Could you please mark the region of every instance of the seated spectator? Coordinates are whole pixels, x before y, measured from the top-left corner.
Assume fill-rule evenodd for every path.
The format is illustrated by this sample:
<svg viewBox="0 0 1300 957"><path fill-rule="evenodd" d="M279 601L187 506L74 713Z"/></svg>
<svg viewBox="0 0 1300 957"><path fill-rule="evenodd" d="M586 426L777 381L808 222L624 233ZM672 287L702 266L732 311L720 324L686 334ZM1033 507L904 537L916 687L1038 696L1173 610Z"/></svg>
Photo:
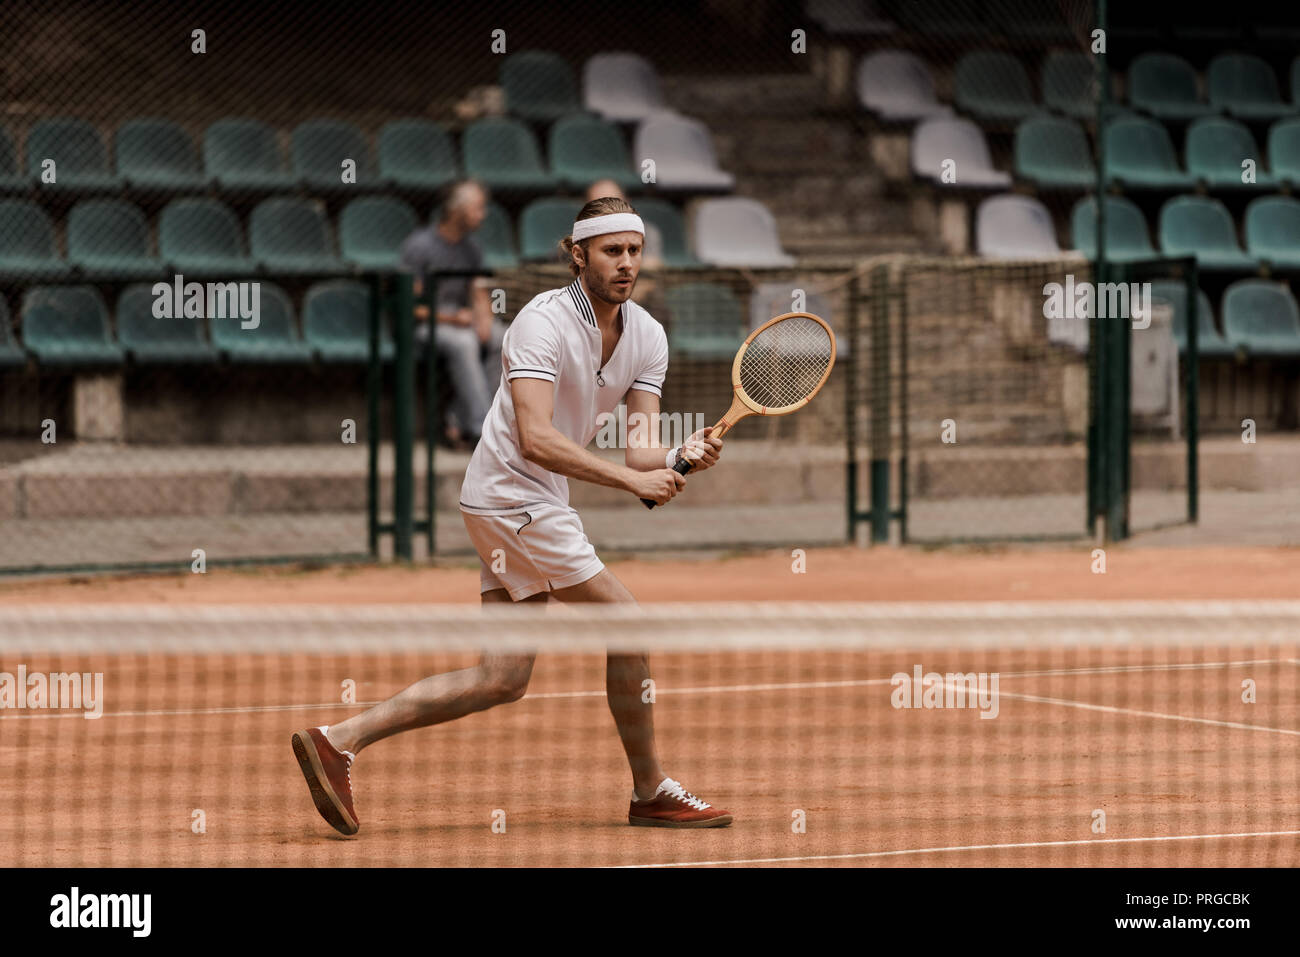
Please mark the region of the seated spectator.
<svg viewBox="0 0 1300 957"><path fill-rule="evenodd" d="M492 314L485 282L468 278L443 278L436 282L433 323L436 349L444 358L456 396L447 437L452 446L471 451L477 443L484 420L501 378L501 350L506 324ZM415 295L423 295L429 275L440 270L481 270L483 254L471 235L485 219L488 199L485 189L475 181L464 181L453 186L443 207L441 221L415 231L402 243L401 265L414 274ZM417 306L417 338L424 343L429 335L429 309Z"/></svg>

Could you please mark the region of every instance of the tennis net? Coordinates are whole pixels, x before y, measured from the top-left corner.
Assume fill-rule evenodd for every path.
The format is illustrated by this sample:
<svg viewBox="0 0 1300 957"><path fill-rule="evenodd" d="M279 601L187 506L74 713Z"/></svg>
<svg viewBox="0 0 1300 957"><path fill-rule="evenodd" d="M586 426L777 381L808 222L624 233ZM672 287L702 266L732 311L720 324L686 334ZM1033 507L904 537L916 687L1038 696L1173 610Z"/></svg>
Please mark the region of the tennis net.
<svg viewBox="0 0 1300 957"><path fill-rule="evenodd" d="M1300 828L1300 602L694 604L477 608L470 606L0 606L0 861L10 866L433 866L777 864L816 865L1295 866ZM432 675L460 671L468 687L484 652L501 658L540 651L523 699L378 741L360 752L351 774L361 832L345 839L319 817L289 744L294 730L340 722ZM663 771L701 799L734 814L731 827L702 830L632 828L626 823L633 781L610 711L650 710ZM607 653L649 656L648 676L625 657L615 660L618 693L607 697ZM633 750L646 750L645 732L631 731Z"/></svg>

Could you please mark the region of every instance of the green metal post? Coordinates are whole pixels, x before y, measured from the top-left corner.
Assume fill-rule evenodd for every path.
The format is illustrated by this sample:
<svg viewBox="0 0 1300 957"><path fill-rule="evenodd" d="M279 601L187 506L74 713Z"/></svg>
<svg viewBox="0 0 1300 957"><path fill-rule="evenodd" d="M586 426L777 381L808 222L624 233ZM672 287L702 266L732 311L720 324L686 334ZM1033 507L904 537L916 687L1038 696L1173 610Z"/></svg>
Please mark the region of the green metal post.
<svg viewBox="0 0 1300 957"><path fill-rule="evenodd" d="M1197 523L1199 515L1199 468L1198 451L1199 429L1199 344L1198 339L1199 311L1199 282L1197 262L1193 259L1185 269L1186 283L1186 301L1188 305L1187 328L1187 404L1186 412L1188 509L1188 522Z"/></svg>
<svg viewBox="0 0 1300 957"><path fill-rule="evenodd" d="M1095 390L1090 403L1093 415L1089 428L1089 477L1088 532L1095 533L1095 521L1099 512L1104 513L1110 501L1110 438L1113 422L1112 392L1113 358L1111 324L1095 316L1090 317L1092 385ZM1109 79L1106 49L1105 44L1096 57L1097 106L1096 117L1097 171L1096 194L1096 255L1093 280L1097 289L1102 288L1108 277L1107 261L1106 198L1108 183L1108 171L1105 127L1109 102ZM1107 0L1098 0L1097 24L1106 45L1109 41ZM1108 539L1112 532L1108 522L1106 533Z"/></svg>
<svg viewBox="0 0 1300 957"><path fill-rule="evenodd" d="M856 275L850 279L848 290L848 327L850 346L850 357L847 366L845 392L846 454L846 518L847 542L856 545L858 516L857 499L857 408L858 404L857 385L857 364L861 358L858 279Z"/></svg>
<svg viewBox="0 0 1300 957"><path fill-rule="evenodd" d="M1132 322L1130 316L1110 320L1114 328L1114 344L1116 355L1114 364L1116 408L1114 422L1114 443L1112 453L1114 460L1114 483L1107 526L1116 530L1113 539L1122 541L1129 537L1130 490L1131 482L1131 446ZM1121 267L1116 270L1121 282L1127 283L1131 277L1128 270Z"/></svg>
<svg viewBox="0 0 1300 957"><path fill-rule="evenodd" d="M369 553L373 557L378 557L378 458L380 434L380 391L382 384L382 369L379 349L381 314L381 297L383 292L378 274L372 273L367 276L369 290L367 390L367 434L368 456L367 485L367 536Z"/></svg>
<svg viewBox="0 0 1300 957"><path fill-rule="evenodd" d="M899 355L900 367L899 408L900 438L899 485L899 518L900 544L908 543L908 509L909 487L908 477L909 429L908 421L909 411L908 399L909 377L908 344L908 315L906 289L906 275L897 288L897 302L899 313Z"/></svg>
<svg viewBox="0 0 1300 957"><path fill-rule="evenodd" d="M872 325L871 438L870 482L871 486L871 538L873 543L887 542L889 537L889 426L891 391L889 387L889 344L887 280L881 267L873 278Z"/></svg>
<svg viewBox="0 0 1300 957"><path fill-rule="evenodd" d="M411 275L399 275L397 279L395 330L394 401L394 553L397 560L412 560L413 516L413 471L412 464L414 388L413 375L413 318L414 301Z"/></svg>
<svg viewBox="0 0 1300 957"><path fill-rule="evenodd" d="M425 497L427 513L426 533L427 553L431 559L436 550L436 507L435 446L439 423L435 421L437 416L437 390L435 352L436 313L433 304L437 302L436 293L437 279L431 276L421 301L429 307L430 314L428 335L425 342L424 355L426 378L425 413Z"/></svg>

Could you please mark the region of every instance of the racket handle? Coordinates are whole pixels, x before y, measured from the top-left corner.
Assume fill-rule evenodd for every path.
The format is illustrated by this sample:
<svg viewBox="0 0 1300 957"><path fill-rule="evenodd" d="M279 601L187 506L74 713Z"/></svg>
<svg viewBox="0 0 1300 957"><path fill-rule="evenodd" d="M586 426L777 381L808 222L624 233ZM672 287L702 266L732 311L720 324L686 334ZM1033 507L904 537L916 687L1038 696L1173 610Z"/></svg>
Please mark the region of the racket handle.
<svg viewBox="0 0 1300 957"><path fill-rule="evenodd" d="M693 467L691 462L684 458L673 467L675 471L684 476L691 471ZM657 503L652 500L642 498L641 500L649 509L653 509Z"/></svg>

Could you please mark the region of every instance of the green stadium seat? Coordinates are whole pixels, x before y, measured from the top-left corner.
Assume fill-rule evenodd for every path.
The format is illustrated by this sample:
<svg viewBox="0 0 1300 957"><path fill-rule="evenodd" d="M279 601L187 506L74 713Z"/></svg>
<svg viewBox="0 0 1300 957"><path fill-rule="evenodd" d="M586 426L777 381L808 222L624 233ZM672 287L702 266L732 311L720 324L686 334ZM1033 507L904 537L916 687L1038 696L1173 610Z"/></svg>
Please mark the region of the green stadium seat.
<svg viewBox="0 0 1300 957"><path fill-rule="evenodd" d="M23 297L21 312L24 344L43 365L120 365L125 359L124 351L111 335L108 311L98 291L93 286L36 286L29 289Z"/></svg>
<svg viewBox="0 0 1300 957"><path fill-rule="evenodd" d="M1180 169L1173 144L1166 129L1162 124L1141 116L1128 116L1111 121L1105 128L1107 156L1111 178L1127 188L1162 190L1186 190L1195 187L1196 179Z"/></svg>
<svg viewBox="0 0 1300 957"><path fill-rule="evenodd" d="M692 254L687 241L687 232L684 218L678 207L669 201L657 198L646 197L638 199L634 205L645 223L658 228L662 244L662 257L666 266L681 268L698 267L704 265Z"/></svg>
<svg viewBox="0 0 1300 957"><path fill-rule="evenodd" d="M68 261L84 272L115 279L163 279L167 264L153 255L148 222L140 209L129 202L112 199L97 199L78 202L69 213L67 227Z"/></svg>
<svg viewBox="0 0 1300 957"><path fill-rule="evenodd" d="M958 62L954 74L954 100L961 110L985 121L1000 122L1005 121L1018 122L1037 112L1039 108L1034 99L1029 77L1021 61L1011 54L982 50L965 54Z"/></svg>
<svg viewBox="0 0 1300 957"><path fill-rule="evenodd" d="M1041 76L1044 104L1051 109L1056 110L1076 119L1086 119L1095 116L1096 109L1094 84L1096 67L1091 57L1083 53L1072 51L1051 51L1044 60Z"/></svg>
<svg viewBox="0 0 1300 957"><path fill-rule="evenodd" d="M116 312L118 340L134 361L143 364L207 364L216 362L220 353L208 342L205 330L206 320L199 318L158 318L153 315L154 296L151 284L141 283L127 286L118 297Z"/></svg>
<svg viewBox="0 0 1300 957"><path fill-rule="evenodd" d="M671 351L684 357L697 360L731 360L748 333L746 309L728 287L714 283L701 282L684 284L665 291L664 295L668 321L667 330Z"/></svg>
<svg viewBox="0 0 1300 957"><path fill-rule="evenodd" d="M437 191L457 179L458 173L455 151L450 137L439 123L422 120L401 120L388 123L380 130L378 142L380 176L398 189L427 192Z"/></svg>
<svg viewBox="0 0 1300 957"><path fill-rule="evenodd" d="M1184 121L1206 116L1215 112L1213 108L1199 99L1196 74L1191 64L1181 57L1170 53L1150 52L1136 57L1130 65L1128 73L1129 102L1135 107L1163 120Z"/></svg>
<svg viewBox="0 0 1300 957"><path fill-rule="evenodd" d="M1146 220L1141 210L1129 199L1116 196L1106 196L1106 213L1107 259L1121 262L1159 258L1159 254L1152 245ZM1094 260L1097 255L1097 206L1095 196L1087 196L1075 203L1071 216L1071 234L1073 247Z"/></svg>
<svg viewBox="0 0 1300 957"><path fill-rule="evenodd" d="M386 196L360 197L346 205L339 217L339 239L343 258L364 268L383 269L395 267L399 263L401 243L418 227L417 215L410 205L401 200Z"/></svg>
<svg viewBox="0 0 1300 957"><path fill-rule="evenodd" d="M577 215L583 204L580 199L548 197L532 201L522 211L519 223L521 251L521 258L525 261L541 262L546 261L559 261L558 241L570 233Z"/></svg>
<svg viewBox="0 0 1300 957"><path fill-rule="evenodd" d="M19 157L9 133L5 128L0 127L0 193L25 192L29 185L26 179L21 175L19 165Z"/></svg>
<svg viewBox="0 0 1300 957"><path fill-rule="evenodd" d="M352 124L326 120L313 120L302 123L294 129L291 139L291 154L294 173L305 188L323 192L354 192L361 188L373 188L387 186L376 173L371 162L369 144L364 134ZM355 181L350 183L343 182L343 163L346 159L355 162Z"/></svg>
<svg viewBox="0 0 1300 957"><path fill-rule="evenodd" d="M106 146L97 129L86 121L67 118L55 118L37 122L28 133L26 147L26 167L29 180L39 185L42 190L88 192L109 192L121 190L121 179L110 171ZM47 159L54 161L55 182L42 184L43 162Z"/></svg>
<svg viewBox="0 0 1300 957"><path fill-rule="evenodd" d="M500 83L503 88L508 112L531 121L552 122L566 115L582 109L575 75L569 64L561 57L552 52L529 50L507 56L501 66Z"/></svg>
<svg viewBox="0 0 1300 957"><path fill-rule="evenodd" d="M1261 279L1246 279L1232 283L1224 293L1222 308L1225 337L1234 349L1244 350L1250 356L1293 359L1300 358L1300 310L1288 286L1284 283Z"/></svg>
<svg viewBox="0 0 1300 957"><path fill-rule="evenodd" d="M1024 121L1016 128L1014 147L1016 175L1046 189L1087 189L1095 187L1097 178L1090 145L1084 132L1075 121L1041 114Z"/></svg>
<svg viewBox="0 0 1300 957"><path fill-rule="evenodd" d="M1172 256L1194 255L1202 271L1253 271L1259 268L1259 260L1243 251L1239 245L1235 223L1223 203L1216 199L1200 196L1178 196L1166 202L1160 212L1160 236L1163 253Z"/></svg>
<svg viewBox="0 0 1300 957"><path fill-rule="evenodd" d="M211 199L183 199L170 202L161 212L158 226L160 255L171 267L185 275L229 277L248 276L256 271L256 263L247 254L241 225L234 213L224 203Z"/></svg>
<svg viewBox="0 0 1300 957"><path fill-rule="evenodd" d="M1217 108L1246 120L1273 120L1288 116L1296 111L1281 99L1276 76L1272 68L1265 60L1253 55L1225 53L1215 57L1206 69L1210 103Z"/></svg>
<svg viewBox="0 0 1300 957"><path fill-rule="evenodd" d="M14 334L12 320L6 298L0 294L0 369L10 369L22 367L26 364L27 358L24 351L17 341Z"/></svg>
<svg viewBox="0 0 1300 957"><path fill-rule="evenodd" d="M1218 190L1237 189L1270 189L1277 187L1277 181L1273 174L1262 169L1262 155L1249 129L1239 121L1222 117L1206 117L1193 122L1187 130L1185 154L1188 172L1201 180L1210 188ZM1253 160L1256 166L1253 184L1243 183L1243 162L1246 158Z"/></svg>
<svg viewBox="0 0 1300 957"><path fill-rule="evenodd" d="M255 120L231 117L213 122L205 131L203 149L206 174L222 192L282 192L292 189L296 184L295 178L285 167L275 130L265 124Z"/></svg>
<svg viewBox="0 0 1300 957"><path fill-rule="evenodd" d="M343 261L334 255L328 221L319 202L282 197L264 200L252 210L249 229L251 254L263 270L270 274L306 275L344 272L349 269Z"/></svg>
<svg viewBox="0 0 1300 957"><path fill-rule="evenodd" d="M60 258L55 242L53 223L42 208L27 200L0 200L0 279L23 281L39 281L65 277L71 273L69 265Z"/></svg>
<svg viewBox="0 0 1300 957"><path fill-rule="evenodd" d="M243 364L305 364L313 360L313 348L301 339L295 326L293 306L285 292L274 283L262 282L260 286L260 307L259 324L254 328L244 328L238 318L209 319L212 343L233 362Z"/></svg>
<svg viewBox="0 0 1300 957"><path fill-rule="evenodd" d="M333 280L312 285L305 295L303 309L305 339L323 362L366 363L369 357L369 288L365 284L351 280ZM393 340L385 324L380 322L380 353L382 361L391 361L395 352Z"/></svg>
<svg viewBox="0 0 1300 957"><path fill-rule="evenodd" d="M1291 197L1269 196L1254 200L1247 207L1244 220L1246 247L1250 254L1268 263L1273 269L1300 270L1300 200Z"/></svg>
<svg viewBox="0 0 1300 957"><path fill-rule="evenodd" d="M928 38L938 37L948 39L982 37L988 34L989 25L982 9L976 0L909 0L905 3L898 3L892 12L902 27L917 36Z"/></svg>
<svg viewBox="0 0 1300 957"><path fill-rule="evenodd" d="M1200 358L1221 358L1233 355L1233 349L1215 326L1213 309L1209 298L1203 290L1198 290L1197 352ZM1187 319L1186 286L1184 282L1173 280L1152 281L1151 288L1152 299L1165 301L1173 307L1173 333L1181 355L1187 352Z"/></svg>
<svg viewBox="0 0 1300 957"><path fill-rule="evenodd" d="M544 167L537 142L531 131L519 121L506 118L489 118L476 121L465 131L463 140L464 166L467 175L480 180L491 190L545 192L556 188L556 180Z"/></svg>
<svg viewBox="0 0 1300 957"><path fill-rule="evenodd" d="M565 117L552 125L549 134L549 152L554 176L565 186L584 190L594 181L606 178L613 180L626 190L632 189L640 184L639 178L633 173L627 147L618 128L612 124L590 115L581 114Z"/></svg>
<svg viewBox="0 0 1300 957"><path fill-rule="evenodd" d="M1300 185L1300 117L1278 121L1270 127L1268 139L1269 166L1273 176L1278 180L1288 183L1293 187Z"/></svg>
<svg viewBox="0 0 1300 957"><path fill-rule="evenodd" d="M186 132L170 121L154 119L135 119L122 124L116 135L117 170L126 185L132 190L174 192L202 189L206 184L192 141Z"/></svg>

